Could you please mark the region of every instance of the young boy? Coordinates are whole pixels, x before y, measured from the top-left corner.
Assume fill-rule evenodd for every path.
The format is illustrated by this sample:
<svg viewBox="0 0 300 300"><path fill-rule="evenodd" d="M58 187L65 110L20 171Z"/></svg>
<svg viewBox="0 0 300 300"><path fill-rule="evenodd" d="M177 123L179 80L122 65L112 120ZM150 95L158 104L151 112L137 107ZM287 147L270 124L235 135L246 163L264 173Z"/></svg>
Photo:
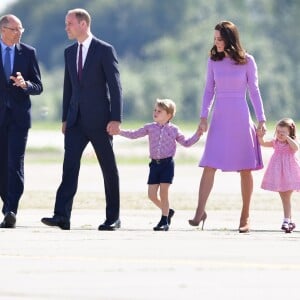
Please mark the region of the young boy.
<svg viewBox="0 0 300 300"><path fill-rule="evenodd" d="M162 212L162 216L158 224L152 229L155 231L167 231L168 229L175 211L169 208L168 192L174 176L174 162L173 158L176 151L176 142L186 147L188 147L196 143L202 134L202 131L198 128L194 135L187 139L185 137L177 127L169 121L175 116L176 110L176 105L171 99L157 99L155 105L153 113L153 118L154 122L145 124L143 127L136 130L120 130L119 135L127 138L134 139L148 135L150 157L151 161L149 165L150 170L148 180L148 197L156 206L160 208Z"/></svg>

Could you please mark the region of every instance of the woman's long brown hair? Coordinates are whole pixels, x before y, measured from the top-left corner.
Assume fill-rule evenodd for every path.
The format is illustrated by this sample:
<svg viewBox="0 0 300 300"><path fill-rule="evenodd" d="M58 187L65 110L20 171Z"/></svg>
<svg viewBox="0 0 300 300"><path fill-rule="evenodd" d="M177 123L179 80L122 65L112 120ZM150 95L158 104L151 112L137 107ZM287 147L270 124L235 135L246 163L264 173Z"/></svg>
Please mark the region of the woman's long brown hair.
<svg viewBox="0 0 300 300"><path fill-rule="evenodd" d="M210 56L212 60L217 61L222 60L225 56L225 51L228 55L228 56L236 62L236 64L243 64L247 63L246 52L243 48L240 42L238 29L237 29L236 25L229 21L222 21L215 26L215 30L220 31L220 34L225 44L224 52L218 52L216 46L213 46L210 52Z"/></svg>

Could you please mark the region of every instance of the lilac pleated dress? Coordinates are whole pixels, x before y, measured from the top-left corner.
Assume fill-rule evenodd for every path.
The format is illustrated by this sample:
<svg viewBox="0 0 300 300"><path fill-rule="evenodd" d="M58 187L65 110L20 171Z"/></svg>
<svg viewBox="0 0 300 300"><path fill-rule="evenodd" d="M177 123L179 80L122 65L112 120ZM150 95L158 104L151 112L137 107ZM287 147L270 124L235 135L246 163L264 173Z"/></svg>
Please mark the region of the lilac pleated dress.
<svg viewBox="0 0 300 300"><path fill-rule="evenodd" d="M226 171L257 170L263 168L263 165L260 146L257 139L255 125L251 117L248 103L246 99L247 91L249 92L249 98L252 104L257 121L266 121L263 106L258 84L257 67L253 56L247 54L247 63L243 65L238 65L231 59L226 57L221 61L214 61L209 58L207 66L206 84L202 104L201 117L208 118L211 110L211 118L207 135L204 152L199 164L200 167L210 167Z"/></svg>

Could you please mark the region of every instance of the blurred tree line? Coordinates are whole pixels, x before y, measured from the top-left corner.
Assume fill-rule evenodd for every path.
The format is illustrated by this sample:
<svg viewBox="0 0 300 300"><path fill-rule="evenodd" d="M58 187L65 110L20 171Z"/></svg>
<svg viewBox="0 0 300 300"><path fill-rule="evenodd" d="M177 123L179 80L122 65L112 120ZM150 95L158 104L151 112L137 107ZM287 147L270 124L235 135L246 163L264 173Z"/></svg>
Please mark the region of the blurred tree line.
<svg viewBox="0 0 300 300"><path fill-rule="evenodd" d="M68 40L65 31L65 15L69 9L80 7L87 9L92 17L92 31L94 35L114 45L118 54L124 95L124 119L151 120L151 113L154 101L158 97L172 98L176 101L178 108L177 119L197 121L205 82L205 73L208 53L213 44L214 25L223 19L231 20L238 26L242 43L249 53L255 56L259 72L260 87L268 120L274 120L288 116L300 121L300 86L297 81L300 76L300 67L298 60L300 49L298 24L300 17L300 1L296 0L209 0L89 0L20 0L6 9L5 13L13 13L21 19L26 30L21 40L36 47L42 71L42 78L45 90L41 96L33 97L33 119L60 120L63 74L64 67L63 56L64 48L73 42Z"/></svg>

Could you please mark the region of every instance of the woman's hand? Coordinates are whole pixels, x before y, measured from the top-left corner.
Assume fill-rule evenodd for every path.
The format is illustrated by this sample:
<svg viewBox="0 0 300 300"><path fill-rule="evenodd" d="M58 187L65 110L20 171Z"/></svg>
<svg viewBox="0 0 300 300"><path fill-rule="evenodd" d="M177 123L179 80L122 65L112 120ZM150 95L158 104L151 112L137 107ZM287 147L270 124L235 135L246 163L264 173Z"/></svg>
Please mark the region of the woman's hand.
<svg viewBox="0 0 300 300"><path fill-rule="evenodd" d="M260 123L258 124L256 132L258 136L264 136L267 130L265 123L265 121L260 121L262 122L258 122Z"/></svg>
<svg viewBox="0 0 300 300"><path fill-rule="evenodd" d="M207 118L200 118L200 122L198 127L199 129L202 133L206 132L208 128L208 125Z"/></svg>

